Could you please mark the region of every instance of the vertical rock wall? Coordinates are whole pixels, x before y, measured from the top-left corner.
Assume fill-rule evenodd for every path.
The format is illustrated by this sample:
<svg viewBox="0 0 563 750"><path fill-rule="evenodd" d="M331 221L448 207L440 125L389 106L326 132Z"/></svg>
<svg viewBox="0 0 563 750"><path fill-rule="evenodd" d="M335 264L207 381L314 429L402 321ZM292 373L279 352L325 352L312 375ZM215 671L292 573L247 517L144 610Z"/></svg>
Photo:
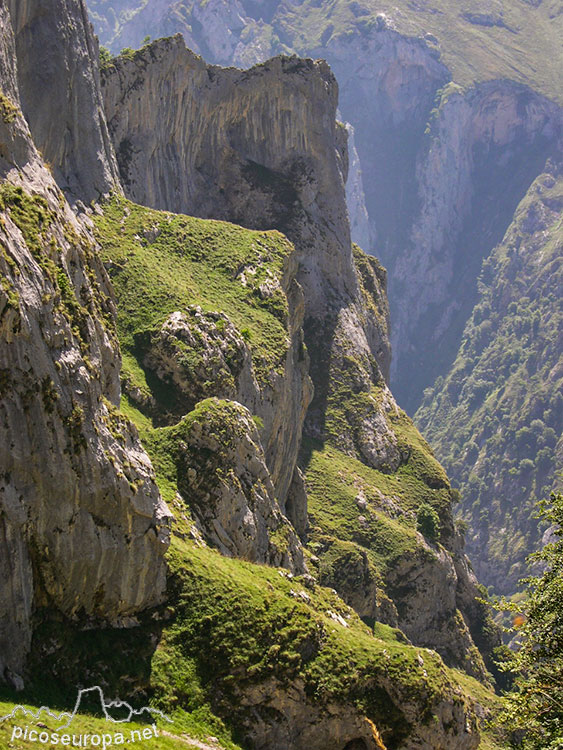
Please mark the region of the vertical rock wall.
<svg viewBox="0 0 563 750"><path fill-rule="evenodd" d="M28 122L33 140L47 164L51 166L57 183L73 200L79 198L87 204L119 186L118 170L105 123L99 85L98 58L98 44L89 21L84 0L9 0L9 4L18 60L18 78L22 108Z"/></svg>
<svg viewBox="0 0 563 750"><path fill-rule="evenodd" d="M0 678L21 688L22 671L32 635L32 618L45 607L79 619L93 617L119 624L120 618L160 602L164 596L169 515L156 487L152 467L131 424L118 413L120 356L114 329L114 307L109 282L88 230L76 219L36 149L20 105L16 66L17 57L7 3L0 3L0 85L3 93L0 121L0 535L0 601Z"/></svg>

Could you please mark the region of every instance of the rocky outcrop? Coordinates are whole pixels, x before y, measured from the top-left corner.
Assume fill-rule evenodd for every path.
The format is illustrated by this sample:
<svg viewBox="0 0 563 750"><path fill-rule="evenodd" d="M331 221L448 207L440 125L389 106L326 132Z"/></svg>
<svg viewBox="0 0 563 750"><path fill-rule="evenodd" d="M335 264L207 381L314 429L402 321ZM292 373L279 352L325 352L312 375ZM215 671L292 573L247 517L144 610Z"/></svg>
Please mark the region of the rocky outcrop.
<svg viewBox="0 0 563 750"><path fill-rule="evenodd" d="M357 544L335 540L328 538L316 551L320 558L318 575L320 583L337 591L346 603L353 608L364 621L370 624L377 622L385 623L393 627L398 627L398 614L395 605L386 592L382 576L364 548ZM366 510L362 503L359 509Z"/></svg>
<svg viewBox="0 0 563 750"><path fill-rule="evenodd" d="M473 642L470 631L458 607L458 579L452 554L443 548L433 548L420 538L416 549L397 561L386 577L388 594L397 607L399 627L416 645L430 647L438 651L447 663L459 665L468 673L482 681L487 681L485 665ZM477 593L474 587L472 600ZM440 602L440 607L436 608L436 602Z"/></svg>
<svg viewBox="0 0 563 750"><path fill-rule="evenodd" d="M120 356L114 329L114 306L107 276L95 253L91 234L77 221L34 146L26 121L21 114L15 67L15 47L6 3L0 3L2 95L0 125L0 231L2 248L0 256L0 533L3 542L0 551L2 613L0 617L0 678L21 688L21 675L32 634L32 621L43 606L73 618L95 618L118 624L122 618L160 602L164 596L169 515L156 486L151 464L139 441L135 428L118 412Z"/></svg>
<svg viewBox="0 0 563 750"><path fill-rule="evenodd" d="M305 416L312 397L312 387L309 375L309 359L303 340L304 299L302 289L296 280L297 264L292 246L283 239L284 260L281 269L269 262L272 249L264 239L256 236L252 245L259 250L253 262L240 265L236 270L236 283L249 292L253 290L261 304L274 311L277 325L282 324L284 329L278 360L274 358L265 373L262 360L265 353L271 362L273 352L260 351L249 342L250 332L242 326L242 333L224 313L204 312L196 305L175 312L155 331L142 330L135 335L136 350L155 387L166 390L166 398L159 400L126 384L128 396L159 424L172 424L194 408L199 401L211 396L237 400L261 420L260 437L278 500L283 506L293 479ZM295 512L307 516L301 500L291 504ZM305 533L306 519L299 522L300 533Z"/></svg>
<svg viewBox="0 0 563 750"><path fill-rule="evenodd" d="M211 67L185 47L181 36L155 42L136 53L133 59L119 58L104 70L103 85L106 115L126 192L132 199L144 205L210 218L226 219L250 228L282 230L295 242L300 262L309 268L300 272L300 281L305 285L309 316L325 310L325 285L353 293L355 289L343 184L346 129L336 124L337 85L326 63L280 57L248 71ZM324 247L311 251L322 221L326 237Z"/></svg>
<svg viewBox="0 0 563 750"><path fill-rule="evenodd" d="M176 420L192 410L198 402L211 396L238 401L248 406L252 413L256 413L256 406L259 399L259 387L254 373L250 348L238 330L225 313L205 313L196 305L182 312L178 311L169 316L160 329L150 336L148 341L140 343L142 350L146 351L143 361L144 366L172 391L176 391L176 396L172 399L177 405L177 413L171 415L171 419Z"/></svg>
<svg viewBox="0 0 563 750"><path fill-rule="evenodd" d="M98 56L98 45L88 18L84 0L6 0L10 10L18 62L17 70L22 107L35 144L52 170L56 181L72 200L80 199L87 204L114 189L120 189L117 165L105 123L99 85Z"/></svg>
<svg viewBox="0 0 563 750"><path fill-rule="evenodd" d="M294 572L303 572L305 568L302 549L293 527L283 515L275 497L275 491L266 463L257 429L248 410L236 402L213 399L202 402L175 427L169 428L178 472L178 490L189 504L205 538L225 555L271 565L287 567Z"/></svg>
<svg viewBox="0 0 563 750"><path fill-rule="evenodd" d="M257 750L266 750L273 747L290 747L294 750L323 750L329 746L350 750L385 750L386 746L376 726L356 711L334 704L323 705L322 709L308 698L301 680L296 679L288 690L274 681L248 689L241 698L242 705L252 710L252 728L247 733ZM390 737L393 746L401 750L415 750L419 748L455 747L461 750L471 750L479 746L479 737L474 721L469 718L461 701L453 694L438 700L431 706L424 706L436 717L434 722L420 723L421 701L411 695L403 694L397 683L378 674L374 680L380 695L384 695L390 721L402 721L401 727Z"/></svg>
<svg viewBox="0 0 563 750"><path fill-rule="evenodd" d="M305 339L312 358L311 373L315 387L315 401L308 414L309 430L317 435L325 430L325 414L328 395L326 352L337 362L344 346L354 367L363 369L369 379L385 377L390 366L386 310L378 315L365 303L360 278L352 256L344 187L347 168L346 129L336 122L337 85L326 63L280 57L247 71L210 67L187 49L179 36L146 46L130 59L118 58L104 72L103 85L106 113L127 194L143 204L229 220L253 228L282 230L296 246L297 280L303 289L305 301ZM381 277L375 285L385 287Z"/></svg>

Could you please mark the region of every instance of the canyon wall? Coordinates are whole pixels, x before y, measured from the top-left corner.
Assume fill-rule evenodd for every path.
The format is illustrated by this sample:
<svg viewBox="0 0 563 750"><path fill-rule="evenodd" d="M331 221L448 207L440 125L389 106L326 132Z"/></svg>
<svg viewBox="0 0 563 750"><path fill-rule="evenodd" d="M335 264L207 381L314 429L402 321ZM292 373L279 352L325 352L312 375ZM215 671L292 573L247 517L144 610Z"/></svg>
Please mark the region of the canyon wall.
<svg viewBox="0 0 563 750"><path fill-rule="evenodd" d="M77 619L99 618L118 625L122 620L163 600L166 581L164 554L168 545L169 513L160 496L149 459L139 441L135 428L118 413L120 354L115 332L115 307L107 275L97 256L92 234L75 217L34 144L19 101L16 47L9 10L5 2L0 5L2 43L0 68L2 91L0 133L2 276L0 290L0 432L0 502L2 615L0 621L0 676L15 687L21 687L23 667L32 636L32 622L39 622L44 607ZM88 81L81 96L88 98Z"/></svg>
<svg viewBox="0 0 563 750"><path fill-rule="evenodd" d="M52 166L54 176L61 189L73 200L79 199L88 204L114 189L120 189L116 160L108 136L99 89L98 44L89 21L84 1L64 0L10 0L9 4L18 62L17 71L21 105L34 141L46 164Z"/></svg>
<svg viewBox="0 0 563 750"><path fill-rule="evenodd" d="M390 377L395 397L425 430L429 422L427 388L441 402L448 395L441 390L444 380L460 377L456 362L466 327L480 298L478 279L483 262L488 263L510 226L518 206L550 158L557 161L561 150L560 44L562 12L548 3L487 4L468 14L462 3L436 3L431 13L423 3L381 2L376 10L368 3L341 0L335 3L224 2L220 0L173 5L169 2L143 8L137 3L117 3L112 37L104 28L104 9L94 0L89 3L103 38L116 52L122 44L139 45L145 33L182 33L191 48L217 63L248 67L276 54L299 53L327 59L340 85L340 117L355 129L349 162L358 154L361 177L355 165L346 188L353 240L378 256L388 269L393 357ZM474 504L478 498L466 482L474 463L470 457L450 462L445 433L434 445ZM493 512L506 488L493 483L478 490L480 513ZM535 488L520 483L516 504L526 506L549 491L552 483L543 481ZM468 414L463 429L464 442L480 444L479 431ZM514 459L506 445L490 459L508 465ZM526 538L520 561L531 549L528 531L512 529L518 538ZM519 460L537 460L531 441ZM557 465L552 452L546 476L555 474ZM487 584L493 583L488 566L479 568ZM468 511L469 498L462 511L477 525L476 514ZM540 378L539 389L549 389L551 381ZM442 428L433 427L428 434L433 439ZM448 442L459 441L456 427ZM509 580L518 579L519 562ZM506 567L494 580L505 580ZM507 378L498 385L508 388Z"/></svg>

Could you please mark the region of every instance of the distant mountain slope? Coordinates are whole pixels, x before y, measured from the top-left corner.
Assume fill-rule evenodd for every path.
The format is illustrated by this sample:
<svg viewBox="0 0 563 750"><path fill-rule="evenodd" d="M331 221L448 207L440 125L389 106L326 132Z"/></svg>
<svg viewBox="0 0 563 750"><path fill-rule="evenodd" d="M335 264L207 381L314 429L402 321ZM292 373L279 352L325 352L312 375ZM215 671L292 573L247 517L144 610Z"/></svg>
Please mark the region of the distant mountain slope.
<svg viewBox="0 0 563 750"><path fill-rule="evenodd" d="M405 36L424 36L441 56L456 82L466 85L502 78L515 80L563 103L560 81L563 26L563 10L558 0L417 0L298 0L294 3L275 0L159 0L148 3L144 0L89 0L90 12L102 41L115 52L126 46L139 47L147 33L155 38L179 30L203 54L217 62L255 62L244 57L243 49L254 48L258 54L270 55L293 51L303 54L324 46L334 37L369 33L379 27L389 26ZM213 17L217 22L215 29L205 24Z"/></svg>
<svg viewBox="0 0 563 750"><path fill-rule="evenodd" d="M455 0L392 3L343 0L285 2L161 0L157 3L113 2L111 14L107 4L91 0L89 6L101 39L115 51L125 45L140 46L145 36L182 32L189 47L213 62L247 67L281 52L327 58L340 86L340 115L353 125L362 181L350 189L350 215L367 217L355 226L353 240L374 243L362 249L376 254L388 269L393 348L392 383L399 402L411 415L419 405L423 390L445 373L456 355L464 326L476 301L476 280L481 262L501 239L520 200L549 157L556 152L561 126L561 86L563 16L557 2L523 2L466 3Z"/></svg>
<svg viewBox="0 0 563 750"><path fill-rule="evenodd" d="M561 166L551 165L538 177L519 206L506 236L483 266L479 284L479 300L466 327L459 353L449 373L426 392L415 420L434 445L447 470L463 491L462 513L469 522L468 549L480 580L500 591L511 592L525 571L524 556L539 543L533 504L561 482L557 475L563 468L563 307L561 296L563 285L563 178Z"/></svg>

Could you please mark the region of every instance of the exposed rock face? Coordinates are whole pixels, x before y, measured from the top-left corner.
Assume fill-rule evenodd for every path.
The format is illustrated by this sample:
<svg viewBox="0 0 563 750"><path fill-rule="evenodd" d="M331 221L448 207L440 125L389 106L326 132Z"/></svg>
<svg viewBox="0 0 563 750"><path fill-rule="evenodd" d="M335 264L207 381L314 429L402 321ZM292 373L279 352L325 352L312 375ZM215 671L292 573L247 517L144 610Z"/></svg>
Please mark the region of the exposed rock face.
<svg viewBox="0 0 563 750"><path fill-rule="evenodd" d="M346 130L336 122L337 84L325 63L279 57L245 72L208 66L186 48L180 36L146 46L130 60L119 59L103 73L103 86L107 117L127 194L141 203L208 217L223 218L253 228L275 228L285 232L294 243L299 264L298 279L305 294L305 335L312 357L311 372L315 388L315 403L308 416L310 431L323 433L327 395L327 363L322 359L327 351L338 361L344 341L347 353L370 378L388 375L389 355L386 311L377 316L365 301L358 272L352 257L344 187L347 168ZM376 288L384 288L384 277L380 276ZM323 338L323 353L316 345Z"/></svg>
<svg viewBox="0 0 563 750"><path fill-rule="evenodd" d="M105 123L99 85L98 58L98 45L89 22L84 0L7 0L10 9L18 59L18 74L21 103L35 143L47 164L52 165L54 176L60 187L74 199L78 198L88 203L115 188L120 189L117 165Z"/></svg>
<svg viewBox="0 0 563 750"><path fill-rule="evenodd" d="M150 461L139 443L135 428L117 412L120 356L114 330L114 308L106 274L96 258L92 239L70 210L36 150L19 107L13 37L6 3L0 3L2 89L11 101L3 99L0 123L1 185L0 382L0 554L2 614L0 618L0 678L21 686L21 672L32 634L31 616L42 605L57 609L69 617L92 616L111 622L160 602L164 594L169 515L156 486Z"/></svg>
<svg viewBox="0 0 563 750"><path fill-rule="evenodd" d="M481 680L485 679L486 669L474 645L468 628L458 607L457 594L457 574L451 554L444 549L433 549L421 540L415 551L396 563L387 578L387 592L397 606L399 627L417 645L434 648L441 654L447 663L462 665L466 671ZM454 632L451 626L452 622L457 624ZM436 608L436 602L440 602L440 607Z"/></svg>
<svg viewBox="0 0 563 750"><path fill-rule="evenodd" d="M254 374L250 350L241 334L224 313L203 313L200 307L192 307L183 312L178 311L172 314L146 344L145 366L170 388L179 391L176 400L181 411L176 417L182 416L193 409L198 402L211 396L238 401L249 406L251 412L256 413L256 405L259 399L259 388Z"/></svg>
<svg viewBox="0 0 563 750"><path fill-rule="evenodd" d="M349 215L352 241L368 253L372 252L376 246L376 231L372 221L370 220L365 202L364 180L361 163L355 143L354 128L347 122L346 127L348 135L349 163L349 170L346 185L346 197Z"/></svg>
<svg viewBox="0 0 563 750"><path fill-rule="evenodd" d="M173 429L179 478L178 487L182 495L189 503L205 537L224 554L271 565L287 567L295 572L303 572L305 568L301 546L293 528L280 510L265 459L257 429L248 410L236 402L213 399L202 403Z"/></svg>
<svg viewBox="0 0 563 750"><path fill-rule="evenodd" d="M243 705L253 709L253 725L249 735L258 750L266 750L273 747L290 747L294 750L323 750L328 747L337 747L346 750L386 750L381 737L373 723L353 710L343 711L339 705L325 705L322 710L307 698L301 680L297 680L288 688L283 689L274 681L251 688L242 696ZM452 693L448 698L436 701L430 708L437 721L420 723L421 702L407 695L402 695L400 686L390 679L378 674L375 679L393 719L403 721L402 726L393 738L393 746L401 750L415 750L419 748L453 747L468 750L478 747L479 738L475 723L467 715L463 705Z"/></svg>
<svg viewBox="0 0 563 750"><path fill-rule="evenodd" d="M322 709L307 699L303 684L298 680L288 689L282 689L275 681L260 685L246 692L243 697L243 705L253 709L253 725L249 729L249 736L257 750L266 750L273 747L290 747L295 750L304 750L308 749L321 750L329 746L341 748L357 748L361 750L386 750L374 724L354 710L343 711L340 705L324 705Z"/></svg>

